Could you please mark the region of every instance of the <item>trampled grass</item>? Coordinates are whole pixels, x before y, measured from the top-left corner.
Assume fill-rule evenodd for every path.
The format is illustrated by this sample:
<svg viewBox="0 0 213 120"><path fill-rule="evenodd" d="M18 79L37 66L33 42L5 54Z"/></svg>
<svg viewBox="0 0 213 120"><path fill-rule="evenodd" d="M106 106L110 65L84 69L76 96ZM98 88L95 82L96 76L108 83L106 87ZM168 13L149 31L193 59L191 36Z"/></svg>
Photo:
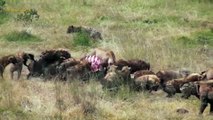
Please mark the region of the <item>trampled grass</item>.
<svg viewBox="0 0 213 120"><path fill-rule="evenodd" d="M211 0L131 0L52 0L7 0L5 8L6 14L0 14L0 55L14 54L19 51L29 51L37 55L43 50L57 48L66 48L70 50L73 57L79 57L93 47L101 47L110 49L114 51L117 58L130 59L143 59L151 64L151 69L155 72L161 69L172 69L176 70L184 68L191 70L193 72L200 72L213 65L212 31L213 27L213 12L212 14L213 4ZM0 81L0 119L30 119L34 120L43 119L74 119L123 120L127 119L144 120L168 120L173 119L182 120L212 119L212 116L208 116L209 106L206 110L203 117L198 116L199 104L199 100L193 96L189 100L181 99L178 94L173 98L166 98L164 93L160 90L152 94L141 92L133 92L124 86L116 94L103 90L99 82L92 80L88 83L82 83L77 80L73 82L69 83L50 81L44 82L35 78L29 81L25 79L25 71L21 81L16 81L8 79ZM94 45L89 42L89 47L77 47L73 45L75 35L65 33L69 25L84 26L92 27L100 31L103 36L103 40ZM15 21L16 15L22 13L28 9L36 9L40 17L37 21L33 21L26 26L21 22ZM182 115L176 113L177 108L184 108L190 111L188 114ZM76 46L87 44L85 41L78 41ZM30 29L30 33L15 32L13 31L25 31ZM8 71L4 72L7 76Z"/></svg>

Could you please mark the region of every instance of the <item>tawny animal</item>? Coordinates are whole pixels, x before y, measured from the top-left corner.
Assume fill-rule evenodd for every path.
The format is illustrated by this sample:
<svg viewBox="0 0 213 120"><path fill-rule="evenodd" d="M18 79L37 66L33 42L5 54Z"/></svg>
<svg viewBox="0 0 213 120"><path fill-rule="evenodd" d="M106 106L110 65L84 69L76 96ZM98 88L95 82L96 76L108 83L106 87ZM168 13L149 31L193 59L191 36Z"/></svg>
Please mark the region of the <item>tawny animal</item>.
<svg viewBox="0 0 213 120"><path fill-rule="evenodd" d="M88 56L96 56L100 58L101 58L101 66L104 68L106 68L111 65L115 63L116 59L114 52L110 50L106 49L98 48L96 48L92 50L93 51L89 53L81 58L82 61L84 59Z"/></svg>
<svg viewBox="0 0 213 120"><path fill-rule="evenodd" d="M131 75L132 74L137 71L142 70L149 70L150 68L150 64L142 60L138 59L133 59L125 61L126 60L120 59L113 64L119 67L117 68L120 69L125 66L127 66L131 68L130 73L131 71Z"/></svg>
<svg viewBox="0 0 213 120"><path fill-rule="evenodd" d="M204 80L206 80L213 79L213 67L209 68L208 70L204 71L201 73L203 77L201 78Z"/></svg>
<svg viewBox="0 0 213 120"><path fill-rule="evenodd" d="M139 77L135 79L134 80L134 89L138 91L144 90L148 90L150 92L154 90L154 91L158 91L157 90L160 84L160 79L155 75L144 75Z"/></svg>
<svg viewBox="0 0 213 120"><path fill-rule="evenodd" d="M100 81L103 87L103 88L107 88L109 90L118 90L119 88L122 84L126 84L129 83L130 77L130 68L127 66L125 66L121 69L123 70L119 70L118 71L117 66L113 65L111 65L107 72L107 73L104 78L105 79L103 79Z"/></svg>
<svg viewBox="0 0 213 120"><path fill-rule="evenodd" d="M154 75L156 74L152 71L150 70L140 70L133 73L134 80L135 79L141 76L146 75Z"/></svg>
<svg viewBox="0 0 213 120"><path fill-rule="evenodd" d="M14 73L15 72L19 73L18 74L17 79L19 79L20 78L23 66L23 65L27 66L27 61L30 60L34 61L34 55L30 53L20 52L19 54L18 52L16 56L15 56L17 60L17 63L12 65L10 69L10 73L11 79L13 79Z"/></svg>
<svg viewBox="0 0 213 120"><path fill-rule="evenodd" d="M13 55L7 55L9 56L5 56L1 58L0 59L0 75L2 78L3 79L4 78L3 75L5 67L11 63L14 64L18 63L17 62L17 60L15 56Z"/></svg>
<svg viewBox="0 0 213 120"><path fill-rule="evenodd" d="M205 81L200 81L196 82L199 84L199 91L198 95L199 93L201 103L200 106L199 114L203 114L203 113L205 109L208 105L209 102L210 106L210 114L213 114L213 79Z"/></svg>

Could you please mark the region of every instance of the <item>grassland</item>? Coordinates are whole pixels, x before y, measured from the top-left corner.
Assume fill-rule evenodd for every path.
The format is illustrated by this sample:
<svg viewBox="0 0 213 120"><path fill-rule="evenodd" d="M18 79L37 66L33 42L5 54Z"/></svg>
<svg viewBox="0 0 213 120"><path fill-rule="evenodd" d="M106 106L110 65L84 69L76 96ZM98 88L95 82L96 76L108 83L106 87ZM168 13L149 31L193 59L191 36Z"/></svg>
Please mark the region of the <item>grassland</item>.
<svg viewBox="0 0 213 120"><path fill-rule="evenodd" d="M209 0L134 0L40 0L34 1L32 0L6 0L5 12L0 13L0 55L14 54L19 51L24 51L31 52L37 55L43 50L57 48L64 48L69 49L73 57L79 57L90 49L96 46L110 49L114 51L117 58L130 59L139 58L150 62L152 70L156 72L161 69L172 69L177 70L183 68L189 69L194 72L199 72L213 65L213 1ZM166 98L162 90L152 94L144 93L137 93L130 91L124 86L117 94L113 94L101 89L101 85L97 81L91 80L91 82L84 84L78 82L66 83L50 81L46 82L37 79L29 81L25 79L26 72L24 70L22 80L18 81L8 79L0 81L0 119L66 119L110 119L121 120L125 119L152 120L168 120L173 119L178 120L182 119L187 120L208 119L212 119L212 116L208 116L208 110L206 110L203 117L197 115L198 112L199 100L193 97L188 100L181 99L178 95L173 98ZM79 25L92 27L100 30L103 35L104 40L94 45L81 47L73 44L74 36L70 34L66 34L66 30L69 25ZM27 9L36 9L40 15L39 19L28 24L16 20L17 15L24 12ZM189 114L184 115L180 115L175 112L176 109L181 107L189 110ZM8 72L4 74L7 76Z"/></svg>

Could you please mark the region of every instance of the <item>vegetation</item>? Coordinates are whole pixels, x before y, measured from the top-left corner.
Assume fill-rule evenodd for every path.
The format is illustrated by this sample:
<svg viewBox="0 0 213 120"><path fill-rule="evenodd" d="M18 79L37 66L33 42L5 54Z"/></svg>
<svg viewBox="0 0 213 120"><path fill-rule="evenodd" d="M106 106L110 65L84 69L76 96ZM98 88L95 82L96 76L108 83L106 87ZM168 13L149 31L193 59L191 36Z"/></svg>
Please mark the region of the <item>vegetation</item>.
<svg viewBox="0 0 213 120"><path fill-rule="evenodd" d="M87 33L83 32L78 32L80 33L76 33L74 36L73 41L74 46L86 46L87 47L92 45L92 40Z"/></svg>
<svg viewBox="0 0 213 120"><path fill-rule="evenodd" d="M39 18L39 16L36 10L34 9L28 9L30 10L25 10L24 13L22 13L18 14L16 20L19 21L23 21L25 24L30 23L34 20L38 20Z"/></svg>
<svg viewBox="0 0 213 120"><path fill-rule="evenodd" d="M0 11L1 13L4 9L6 2L4 0L0 0Z"/></svg>
<svg viewBox="0 0 213 120"><path fill-rule="evenodd" d="M161 69L172 69L177 70L185 67L193 72L200 72L213 65L212 57L213 49L212 37L213 13L212 15L213 4L212 0L114 0L47 0L27 1L15 0L7 0L6 6L1 4L1 0L0 1L0 8L6 8L7 12L0 12L0 55L16 54L19 51L29 51L38 55L42 50L57 48L69 48L73 57L78 58L90 48L94 46L111 49L115 52L117 58L131 59L138 58L147 61L151 64L151 69L155 72ZM183 99L178 95L173 98L166 98L164 92L158 91L151 94L144 92L133 92L124 86L116 93L103 90L99 82L94 80L83 84L77 80L69 83L50 81L44 82L34 78L29 81L25 79L26 69L25 67L20 81L11 80L7 77L9 72L6 70L5 75L6 80L0 80L0 119L30 119L34 120L41 119L74 119L123 120L127 119L162 120L176 119L191 120L203 119L208 120L213 119L208 114L208 107L202 118L197 115L200 103L197 98L191 97L187 100ZM87 36L83 33L79 33L72 35L66 33L66 30L69 25L77 25L93 27L100 31L104 39L95 46ZM184 108L190 111L187 115L181 115L176 113L177 108ZM26 27L23 23L30 23L31 32L27 32ZM18 22L12 18L17 19L22 22ZM81 48L76 50L79 46Z"/></svg>
<svg viewBox="0 0 213 120"><path fill-rule="evenodd" d="M14 42L19 43L19 42L23 43L28 42L38 42L42 40L40 38L29 33L25 31L17 32L18 31L14 31L6 35L5 36L6 40L10 42Z"/></svg>
<svg viewBox="0 0 213 120"><path fill-rule="evenodd" d="M0 19L1 17L0 21L0 25L4 23L9 20L10 16L7 12L0 12Z"/></svg>
<svg viewBox="0 0 213 120"><path fill-rule="evenodd" d="M9 18L9 14L4 10L6 2L4 0L0 0L0 19L1 17L0 21L0 25L7 21Z"/></svg>
<svg viewBox="0 0 213 120"><path fill-rule="evenodd" d="M181 43L183 46L192 47L203 46L207 45L205 46L213 47L213 32L211 31L201 31L203 32L199 32L192 35L192 38L191 38L184 36L180 37L177 42Z"/></svg>

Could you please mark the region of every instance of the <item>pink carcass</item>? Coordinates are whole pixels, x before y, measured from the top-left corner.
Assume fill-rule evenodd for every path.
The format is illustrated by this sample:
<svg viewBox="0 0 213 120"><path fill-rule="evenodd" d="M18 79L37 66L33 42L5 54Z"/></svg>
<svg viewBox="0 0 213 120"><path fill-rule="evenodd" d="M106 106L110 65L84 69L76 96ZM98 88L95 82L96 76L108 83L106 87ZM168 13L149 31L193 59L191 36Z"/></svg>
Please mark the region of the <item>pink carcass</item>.
<svg viewBox="0 0 213 120"><path fill-rule="evenodd" d="M102 66L101 65L102 59L99 57L94 55L92 56L87 56L85 59L89 62L91 63L91 70L94 72L100 71Z"/></svg>

